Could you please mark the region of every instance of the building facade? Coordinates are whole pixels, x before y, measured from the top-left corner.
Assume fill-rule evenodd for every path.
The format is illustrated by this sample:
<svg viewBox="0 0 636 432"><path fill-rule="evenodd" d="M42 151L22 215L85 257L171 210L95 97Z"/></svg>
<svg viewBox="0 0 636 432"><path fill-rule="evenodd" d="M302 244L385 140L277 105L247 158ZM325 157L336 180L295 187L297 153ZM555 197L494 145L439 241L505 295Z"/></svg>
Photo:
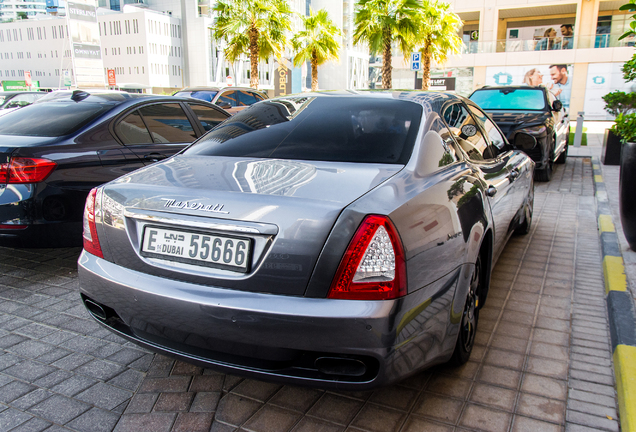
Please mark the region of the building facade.
<svg viewBox="0 0 636 432"><path fill-rule="evenodd" d="M473 89L486 85L543 85L548 87L569 107L571 119L575 119L578 112L585 112L585 119L602 120L611 118L605 111L602 96L614 90L632 91L632 85L624 82L621 71L622 64L633 56L635 42L633 38L617 40L628 29L631 13L618 10L625 2L621 0L563 0L545 1L509 0L450 0L454 10L462 19L464 24L460 32L464 41L463 54L451 57L444 65L436 65L431 77L454 78L456 91L467 96ZM394 59L394 89L405 86L414 87L414 74L400 57Z"/></svg>
<svg viewBox="0 0 636 432"><path fill-rule="evenodd" d="M2 0L0 3L0 22L22 19L32 19L38 17L42 17L47 15L47 4L46 0Z"/></svg>

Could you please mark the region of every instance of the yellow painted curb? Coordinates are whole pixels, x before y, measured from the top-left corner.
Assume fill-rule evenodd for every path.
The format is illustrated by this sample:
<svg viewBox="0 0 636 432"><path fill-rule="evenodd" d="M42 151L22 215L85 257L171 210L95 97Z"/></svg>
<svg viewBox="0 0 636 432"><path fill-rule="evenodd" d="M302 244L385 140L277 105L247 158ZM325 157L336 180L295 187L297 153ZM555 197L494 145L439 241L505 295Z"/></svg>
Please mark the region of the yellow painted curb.
<svg viewBox="0 0 636 432"><path fill-rule="evenodd" d="M598 223L600 232L602 233L605 232L615 232L615 227L612 220L612 216L610 215L601 215L600 214Z"/></svg>
<svg viewBox="0 0 636 432"><path fill-rule="evenodd" d="M607 294L611 291L627 291L627 284L624 265L622 257L610 256L605 256L603 260L603 266L605 282L606 294Z"/></svg>
<svg viewBox="0 0 636 432"><path fill-rule="evenodd" d="M601 183L603 182L603 178L602 175L595 175L594 177L594 181L597 183Z"/></svg>
<svg viewBox="0 0 636 432"><path fill-rule="evenodd" d="M614 351L613 358L615 374L617 386L617 395L618 399L621 428L622 432L632 432L636 431L636 347L625 345L617 345Z"/></svg>

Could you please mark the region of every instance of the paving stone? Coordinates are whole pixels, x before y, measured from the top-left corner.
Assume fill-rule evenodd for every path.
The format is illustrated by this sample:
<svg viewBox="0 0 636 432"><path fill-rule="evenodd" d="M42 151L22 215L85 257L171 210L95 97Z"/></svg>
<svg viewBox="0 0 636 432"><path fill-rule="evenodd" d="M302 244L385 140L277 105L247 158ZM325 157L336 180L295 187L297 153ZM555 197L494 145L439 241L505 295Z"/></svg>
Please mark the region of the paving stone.
<svg viewBox="0 0 636 432"><path fill-rule="evenodd" d="M91 378L85 376L79 375L74 375L51 388L52 391L71 397L83 391L97 383L97 381Z"/></svg>
<svg viewBox="0 0 636 432"><path fill-rule="evenodd" d="M9 367L14 365L22 360L21 358L12 354L8 353L7 353L3 355L0 355L0 370L3 370L8 368Z"/></svg>
<svg viewBox="0 0 636 432"><path fill-rule="evenodd" d="M43 355L55 349L54 345L51 345L35 340L30 339L12 346L7 350L24 357L33 358Z"/></svg>
<svg viewBox="0 0 636 432"><path fill-rule="evenodd" d="M212 423L213 417L212 413L195 413L191 412L189 413L179 413L175 422L172 432L209 432Z"/></svg>
<svg viewBox="0 0 636 432"><path fill-rule="evenodd" d="M84 403L61 395L55 395L30 408L28 411L40 417L58 424L64 424L68 422L91 408L90 405Z"/></svg>
<svg viewBox="0 0 636 432"><path fill-rule="evenodd" d="M53 395L53 393L43 389L38 388L15 400L10 403L12 407L17 408L24 411L36 404L39 403Z"/></svg>
<svg viewBox="0 0 636 432"><path fill-rule="evenodd" d="M263 432L286 431L290 430L293 425L300 419L301 414L297 412L269 405L265 405L262 409L258 411L255 415L246 422L244 428L248 430L252 430L256 432Z"/></svg>
<svg viewBox="0 0 636 432"><path fill-rule="evenodd" d="M575 411L567 411L567 421L600 430L614 431L619 432L619 426L617 420L610 420L606 417L597 416L579 412Z"/></svg>
<svg viewBox="0 0 636 432"><path fill-rule="evenodd" d="M0 388L0 402L7 403L19 398L28 393L34 390L36 387L30 384L20 381L14 380L9 383L5 385Z"/></svg>
<svg viewBox="0 0 636 432"><path fill-rule="evenodd" d="M97 407L109 410L114 408L132 397L132 393L128 391L103 383L98 383L75 396L76 399L86 402Z"/></svg>
<svg viewBox="0 0 636 432"><path fill-rule="evenodd" d="M588 382L574 379L570 379L569 384L571 388L579 390L586 391L603 395L614 397L615 393L614 387L612 386L605 385Z"/></svg>
<svg viewBox="0 0 636 432"><path fill-rule="evenodd" d="M513 422L512 432L539 432L537 431L546 432L561 432L562 430L561 426L555 424L542 421L521 416L515 416Z"/></svg>
<svg viewBox="0 0 636 432"><path fill-rule="evenodd" d="M50 364L65 357L71 352L62 348L56 347L54 349L40 356L36 357L36 360L41 363Z"/></svg>
<svg viewBox="0 0 636 432"><path fill-rule="evenodd" d="M261 408L262 404L254 400L239 396L230 392L224 396L220 401L216 412L215 419L221 422L232 425L237 427L241 425L254 414L257 410Z"/></svg>
<svg viewBox="0 0 636 432"><path fill-rule="evenodd" d="M201 375L199 376L194 376L190 388L190 392L197 392L204 391L208 392L221 391L223 386L224 376L222 375Z"/></svg>
<svg viewBox="0 0 636 432"><path fill-rule="evenodd" d="M189 412L215 412L219 401L221 396L221 392L197 392L192 402Z"/></svg>
<svg viewBox="0 0 636 432"><path fill-rule="evenodd" d="M147 414L125 414L121 417L113 432L169 432L171 429L176 417L176 413L149 413Z"/></svg>
<svg viewBox="0 0 636 432"><path fill-rule="evenodd" d="M36 417L32 417L31 419L26 421L16 428L11 430L11 432L40 432L46 430L53 424L42 419Z"/></svg>
<svg viewBox="0 0 636 432"><path fill-rule="evenodd" d="M585 402L589 402L607 407L616 407L616 402L614 396L610 396L600 395L596 393L591 393L586 391L574 389L570 388L568 394L570 400L577 400Z"/></svg>
<svg viewBox="0 0 636 432"><path fill-rule="evenodd" d="M18 344L29 339L26 337L15 334L9 334L4 336L0 336L0 349L6 349ZM14 329L4 328L10 331Z"/></svg>
<svg viewBox="0 0 636 432"><path fill-rule="evenodd" d="M191 376L170 376L172 377L158 378L146 378L142 383L138 392L182 392L187 391L191 380Z"/></svg>
<svg viewBox="0 0 636 432"><path fill-rule="evenodd" d="M242 396L244 396L263 402L267 400L282 387L280 384L270 383L249 379L245 379L231 391Z"/></svg>
<svg viewBox="0 0 636 432"><path fill-rule="evenodd" d="M190 392L182 392L180 393L161 393L154 407L154 411L181 412L185 412L189 410L194 394Z"/></svg>
<svg viewBox="0 0 636 432"><path fill-rule="evenodd" d="M355 417L363 405L363 402L353 399L347 398L329 393L325 393L313 407L308 411L308 415L342 425L348 425L351 420ZM220 411L220 406L217 412L217 416Z"/></svg>
<svg viewBox="0 0 636 432"><path fill-rule="evenodd" d="M515 405L517 394L515 390L501 388L484 384L476 383L470 397L470 401L475 402L478 404L487 405L510 412L512 412ZM456 408L461 409L462 405L460 403ZM459 410L456 415L459 416Z"/></svg>
<svg viewBox="0 0 636 432"><path fill-rule="evenodd" d="M143 352L135 349L127 348L123 348L115 353L107 357L108 360L123 365L128 365L144 356L146 354Z"/></svg>
<svg viewBox="0 0 636 432"><path fill-rule="evenodd" d="M77 353L73 353L54 362L50 364L56 367L70 371L75 369L82 365L87 363L91 361L92 357L82 354Z"/></svg>
<svg viewBox="0 0 636 432"><path fill-rule="evenodd" d="M151 412L154 405L158 398L159 394L157 393L140 393L134 395L126 408L125 413L147 413Z"/></svg>
<svg viewBox="0 0 636 432"><path fill-rule="evenodd" d="M567 402L567 406L568 410L572 410L581 412L597 416L602 416L614 418L618 418L617 412L614 407L609 407L593 403L585 402L571 398Z"/></svg>
<svg viewBox="0 0 636 432"><path fill-rule="evenodd" d="M0 413L0 430L8 431L24 423L32 418L32 416L23 412L10 408L1 412Z"/></svg>
<svg viewBox="0 0 636 432"><path fill-rule="evenodd" d="M131 391L136 391L144 378L144 374L138 371L130 369L128 369L123 372L115 377L108 381L108 383Z"/></svg>
<svg viewBox="0 0 636 432"><path fill-rule="evenodd" d="M465 409L460 420L460 425L481 430L486 430L494 432L507 431L511 422L512 416L508 413L471 404L468 404Z"/></svg>
<svg viewBox="0 0 636 432"><path fill-rule="evenodd" d="M124 368L118 364L101 360L93 360L75 369L75 372L87 375L96 379L106 381L114 377L122 372Z"/></svg>
<svg viewBox="0 0 636 432"><path fill-rule="evenodd" d="M522 393L520 397L516 411L517 413L554 423L563 424L565 416L565 403L562 401L537 396L528 394Z"/></svg>
<svg viewBox="0 0 636 432"><path fill-rule="evenodd" d="M68 426L80 432L111 432L119 420L119 415L99 408L93 408L68 423Z"/></svg>

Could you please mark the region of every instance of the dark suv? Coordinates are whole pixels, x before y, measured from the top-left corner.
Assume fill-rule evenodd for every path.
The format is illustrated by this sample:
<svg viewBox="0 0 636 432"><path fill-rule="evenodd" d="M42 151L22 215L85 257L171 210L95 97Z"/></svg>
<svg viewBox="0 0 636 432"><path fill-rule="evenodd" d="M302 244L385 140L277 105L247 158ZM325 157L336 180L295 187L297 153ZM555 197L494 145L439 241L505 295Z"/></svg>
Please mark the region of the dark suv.
<svg viewBox="0 0 636 432"><path fill-rule="evenodd" d="M517 148L524 151L536 162L535 176L538 181L549 181L552 175L553 163L565 163L567 157L569 130L569 117L561 102L546 88L542 86L533 87L527 86L499 86L495 87L483 87L473 92L470 99L476 103L491 116L511 143ZM528 143L527 134L536 137L536 142ZM519 141L515 142L518 135Z"/></svg>

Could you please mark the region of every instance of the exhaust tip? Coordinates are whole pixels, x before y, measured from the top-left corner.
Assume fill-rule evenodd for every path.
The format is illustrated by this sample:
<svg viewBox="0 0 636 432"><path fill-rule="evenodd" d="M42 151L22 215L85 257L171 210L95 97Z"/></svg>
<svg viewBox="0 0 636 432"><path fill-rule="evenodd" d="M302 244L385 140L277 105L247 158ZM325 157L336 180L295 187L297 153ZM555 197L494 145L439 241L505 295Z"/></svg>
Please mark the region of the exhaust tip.
<svg viewBox="0 0 636 432"><path fill-rule="evenodd" d="M107 315L103 307L89 299L85 299L84 302L86 307L90 313L98 319L102 321L106 321L107 317Z"/></svg>
<svg viewBox="0 0 636 432"><path fill-rule="evenodd" d="M315 360L315 366L318 370L320 372L327 375L351 376L358 377L363 376L367 371L367 367L364 362L355 359L331 357L321 357Z"/></svg>

